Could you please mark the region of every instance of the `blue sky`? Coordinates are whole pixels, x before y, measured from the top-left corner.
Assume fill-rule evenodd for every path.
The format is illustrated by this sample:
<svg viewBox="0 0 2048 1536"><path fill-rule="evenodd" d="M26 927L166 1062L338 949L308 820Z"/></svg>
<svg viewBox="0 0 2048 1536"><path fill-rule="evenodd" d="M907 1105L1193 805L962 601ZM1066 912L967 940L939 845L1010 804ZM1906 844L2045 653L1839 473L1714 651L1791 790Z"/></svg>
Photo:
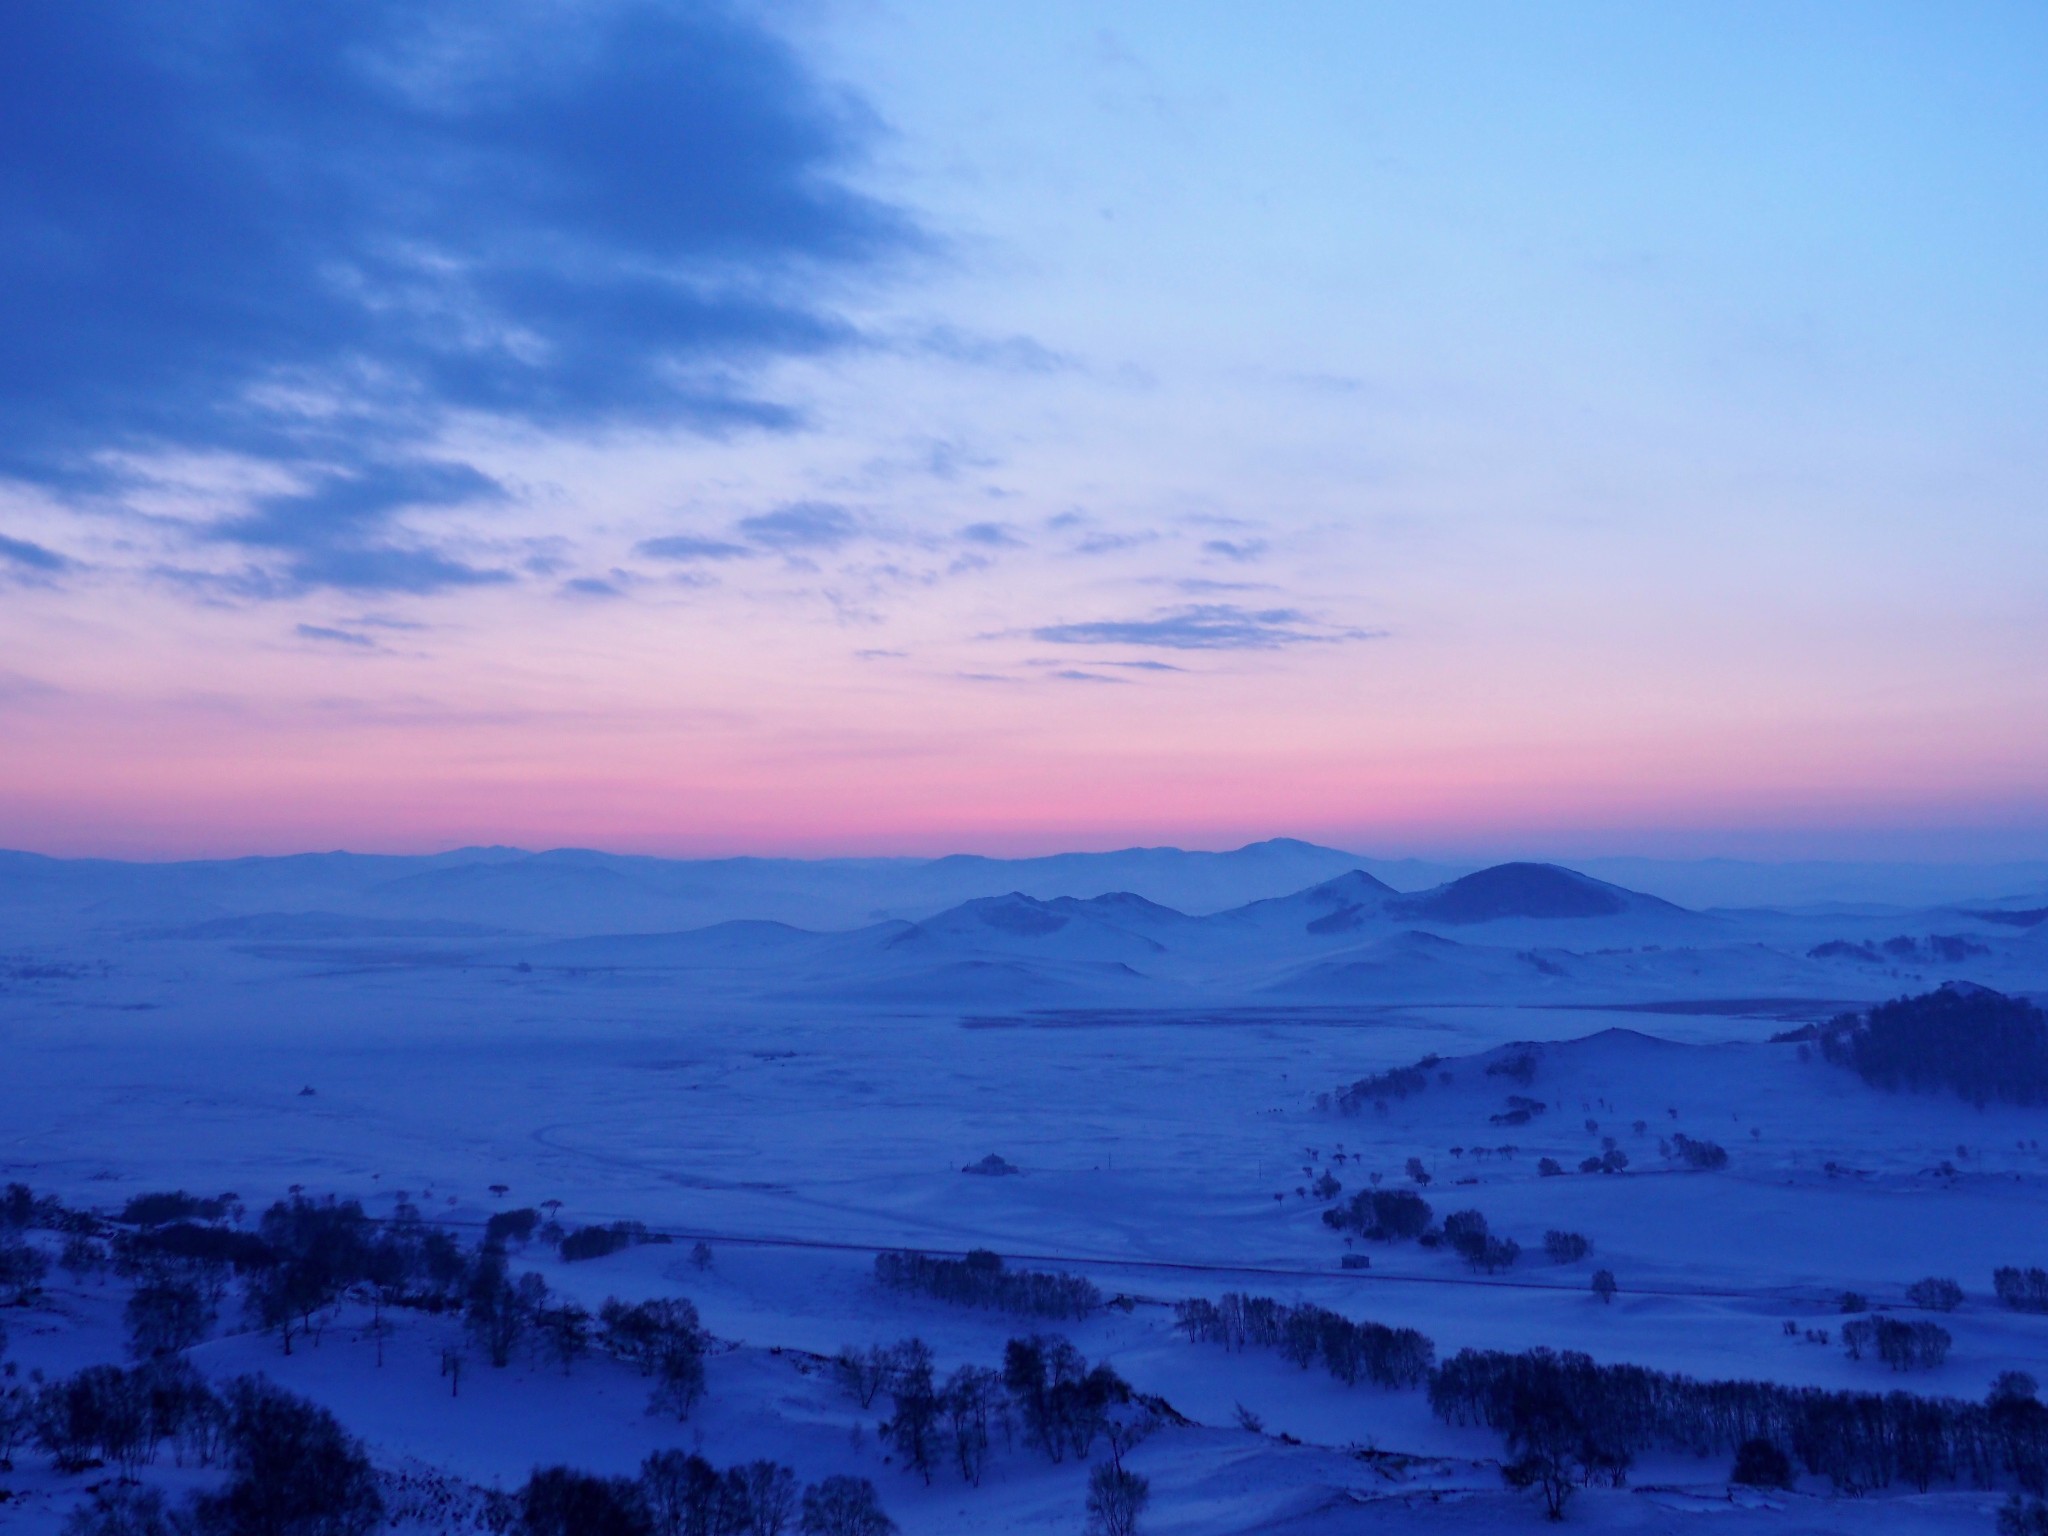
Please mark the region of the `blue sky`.
<svg viewBox="0 0 2048 1536"><path fill-rule="evenodd" d="M699 5L22 5L2 24L0 406L0 842L106 852L573 840L667 849L1031 847L1302 833L1374 848L1989 853L2048 848L2044 624L2048 13L2017 5L942 6L812 1L745 10Z"/></svg>

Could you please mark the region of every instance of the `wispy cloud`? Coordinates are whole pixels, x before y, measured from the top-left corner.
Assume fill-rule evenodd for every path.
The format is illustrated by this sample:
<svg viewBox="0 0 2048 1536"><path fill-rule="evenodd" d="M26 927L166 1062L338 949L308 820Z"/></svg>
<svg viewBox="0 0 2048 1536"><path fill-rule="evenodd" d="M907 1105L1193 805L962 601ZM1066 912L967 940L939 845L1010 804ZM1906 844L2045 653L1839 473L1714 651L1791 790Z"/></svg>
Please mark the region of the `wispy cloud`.
<svg viewBox="0 0 2048 1536"><path fill-rule="evenodd" d="M322 644L331 644L360 649L374 649L377 643L366 635L331 626L302 623L296 626L294 631L300 638Z"/></svg>
<svg viewBox="0 0 2048 1536"><path fill-rule="evenodd" d="M1031 630L1032 637L1050 643L1076 645L1123 645L1188 650L1271 650L1301 645L1376 638L1383 632L1332 628L1293 608L1250 610L1228 604L1200 604L1159 612L1142 618L1088 621L1050 625Z"/></svg>
<svg viewBox="0 0 2048 1536"><path fill-rule="evenodd" d="M1024 335L995 336L976 334L947 324L928 329L917 340L912 349L949 361L1010 372L1043 374L1067 371L1077 365L1072 358Z"/></svg>
<svg viewBox="0 0 2048 1536"><path fill-rule="evenodd" d="M731 541L691 535L667 535L643 540L635 546L636 552L645 557L675 561L720 561L749 558L756 552L746 545Z"/></svg>
<svg viewBox="0 0 2048 1536"><path fill-rule="evenodd" d="M1023 548L1025 542L1009 524L997 522L978 522L961 527L957 536L964 541L991 548Z"/></svg>
<svg viewBox="0 0 2048 1536"><path fill-rule="evenodd" d="M0 535L0 562L18 571L44 575L56 574L71 568L74 562L62 555L43 546L26 540Z"/></svg>
<svg viewBox="0 0 2048 1536"><path fill-rule="evenodd" d="M1159 535L1151 530L1132 533L1097 533L1082 538L1072 548L1073 553L1088 556L1107 554L1143 546L1158 541Z"/></svg>
<svg viewBox="0 0 2048 1536"><path fill-rule="evenodd" d="M1280 590L1275 583L1263 581L1227 580L1202 577L1140 577L1140 585L1166 588L1191 596L1208 596L1220 594Z"/></svg>
<svg viewBox="0 0 2048 1536"><path fill-rule="evenodd" d="M62 695L63 690L41 680L21 674L0 670L0 699L13 703L24 703L55 698Z"/></svg>
<svg viewBox="0 0 2048 1536"><path fill-rule="evenodd" d="M861 532L861 523L848 510L833 503L806 501L789 504L770 512L743 518L735 525L737 533L757 546L780 552L831 550L844 546Z"/></svg>
<svg viewBox="0 0 2048 1536"><path fill-rule="evenodd" d="M1203 551L1207 554L1238 563L1250 563L1262 557L1268 547L1266 541L1259 539L1236 540L1212 539L1202 545Z"/></svg>

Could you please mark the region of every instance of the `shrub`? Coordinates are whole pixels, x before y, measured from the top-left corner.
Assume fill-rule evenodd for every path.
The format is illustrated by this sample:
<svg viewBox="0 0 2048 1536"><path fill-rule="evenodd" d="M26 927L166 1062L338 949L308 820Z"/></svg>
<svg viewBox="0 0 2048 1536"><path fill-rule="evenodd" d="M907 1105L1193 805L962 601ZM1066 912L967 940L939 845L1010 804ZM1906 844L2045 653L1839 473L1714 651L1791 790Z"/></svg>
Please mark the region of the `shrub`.
<svg viewBox="0 0 2048 1536"><path fill-rule="evenodd" d="M1087 1536L1136 1536L1139 1516L1149 1499L1149 1480L1114 1463L1103 1463L1091 1470L1087 1502Z"/></svg>

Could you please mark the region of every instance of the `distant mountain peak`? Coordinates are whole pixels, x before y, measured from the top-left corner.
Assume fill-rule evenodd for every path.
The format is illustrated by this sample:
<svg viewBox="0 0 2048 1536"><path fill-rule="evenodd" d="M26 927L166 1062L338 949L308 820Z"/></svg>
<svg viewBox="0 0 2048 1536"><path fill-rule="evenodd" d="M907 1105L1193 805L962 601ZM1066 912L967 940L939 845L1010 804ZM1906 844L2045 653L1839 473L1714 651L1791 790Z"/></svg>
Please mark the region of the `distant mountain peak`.
<svg viewBox="0 0 2048 1536"><path fill-rule="evenodd" d="M1432 890L1401 898L1396 905L1401 916L1454 923L1482 922L1513 918L1564 919L1610 916L1633 911L1678 912L1683 910L1659 899L1604 882L1557 864L1513 862L1489 867Z"/></svg>
<svg viewBox="0 0 2048 1536"><path fill-rule="evenodd" d="M1395 889L1362 869L1354 869L1300 892L1301 899L1312 904L1329 906L1352 905L1397 896Z"/></svg>
<svg viewBox="0 0 2048 1536"><path fill-rule="evenodd" d="M985 926L1009 933L1033 935L1055 932L1068 924L1069 918L1046 903L1023 893L1014 891L1003 895L976 899L963 904L958 911Z"/></svg>

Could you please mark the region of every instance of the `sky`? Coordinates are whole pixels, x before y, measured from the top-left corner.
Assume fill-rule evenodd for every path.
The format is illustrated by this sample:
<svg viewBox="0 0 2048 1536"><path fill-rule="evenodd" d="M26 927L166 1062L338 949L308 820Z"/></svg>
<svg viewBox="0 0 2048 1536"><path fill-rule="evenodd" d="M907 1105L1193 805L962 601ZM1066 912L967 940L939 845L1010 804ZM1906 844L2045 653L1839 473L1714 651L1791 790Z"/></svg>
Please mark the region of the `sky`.
<svg viewBox="0 0 2048 1536"><path fill-rule="evenodd" d="M0 846L131 857L566 844L669 854L1014 852L1303 836L1368 852L1998 858L2048 855L2048 10L2025 3L1077 4L356 0L27 0L0 15Z"/></svg>

